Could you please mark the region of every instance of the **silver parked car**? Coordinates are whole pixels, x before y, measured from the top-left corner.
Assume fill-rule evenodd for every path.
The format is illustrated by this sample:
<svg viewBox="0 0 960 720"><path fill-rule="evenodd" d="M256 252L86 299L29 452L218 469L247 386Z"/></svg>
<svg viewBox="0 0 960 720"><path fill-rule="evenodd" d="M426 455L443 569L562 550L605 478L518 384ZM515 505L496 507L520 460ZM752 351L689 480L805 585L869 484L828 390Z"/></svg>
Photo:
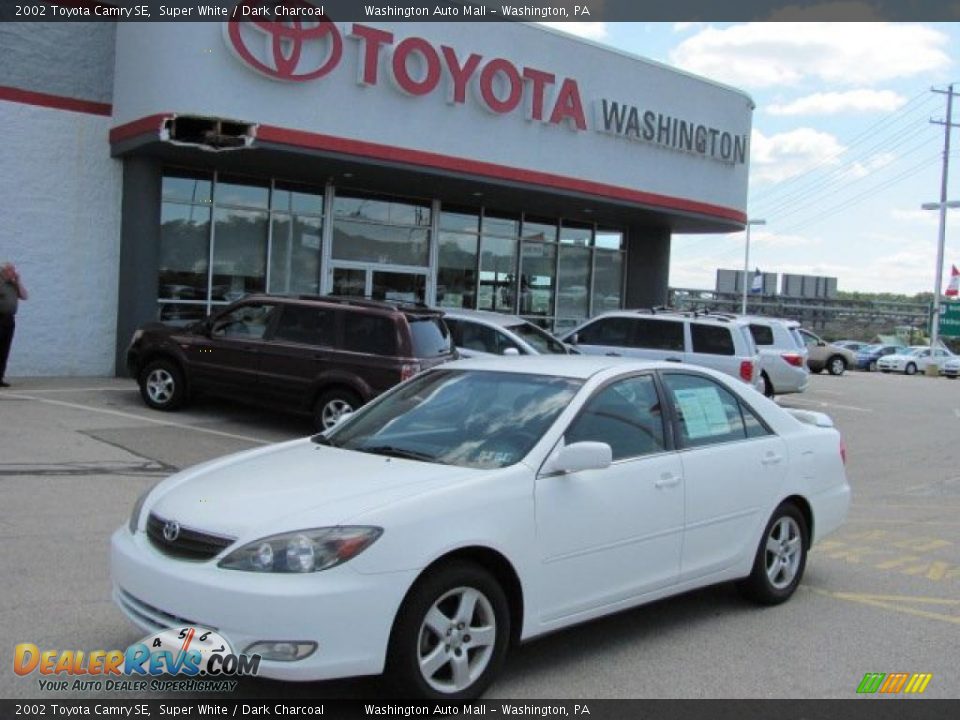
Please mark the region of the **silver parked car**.
<svg viewBox="0 0 960 720"><path fill-rule="evenodd" d="M855 352L852 350L833 343L828 343L809 330L800 328L799 332L808 350L807 364L812 373L819 373L826 369L831 375L840 376L850 367L855 367L857 362Z"/></svg>
<svg viewBox="0 0 960 720"><path fill-rule="evenodd" d="M460 356L465 358L492 355L517 355L570 354L572 350L546 331L518 316L486 311L466 310L445 311L444 320L449 329Z"/></svg>
<svg viewBox="0 0 960 720"><path fill-rule="evenodd" d="M689 363L714 369L739 379L761 391L760 359L746 323L735 317L720 316L662 310L627 310L606 313L584 323L560 338L584 354L628 357Z"/></svg>
<svg viewBox="0 0 960 720"><path fill-rule="evenodd" d="M799 323L795 321L758 316L743 317L748 322L750 331L760 353L761 363L761 376L764 394L770 397L778 394L797 393L804 392L809 384L809 370L807 366L807 358L808 352L799 333Z"/></svg>

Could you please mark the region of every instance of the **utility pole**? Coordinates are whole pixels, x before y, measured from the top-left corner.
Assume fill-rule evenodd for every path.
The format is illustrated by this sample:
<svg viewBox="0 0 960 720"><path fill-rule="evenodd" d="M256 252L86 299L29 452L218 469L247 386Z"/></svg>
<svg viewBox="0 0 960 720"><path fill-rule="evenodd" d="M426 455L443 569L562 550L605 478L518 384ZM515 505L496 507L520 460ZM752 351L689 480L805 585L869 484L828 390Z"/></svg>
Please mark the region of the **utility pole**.
<svg viewBox="0 0 960 720"><path fill-rule="evenodd" d="M950 143L951 128L959 126L952 123L952 106L955 93L953 83L945 89L931 88L932 92L947 95L946 116L945 121L931 119L930 123L944 125L944 146L942 166L940 200L938 205L939 213L939 226L935 284L933 304L933 316L931 322L931 333L930 344L932 357L939 339L940 300L942 287L943 261L945 245L945 237L948 203L947 198ZM936 370L938 366L931 364Z"/></svg>

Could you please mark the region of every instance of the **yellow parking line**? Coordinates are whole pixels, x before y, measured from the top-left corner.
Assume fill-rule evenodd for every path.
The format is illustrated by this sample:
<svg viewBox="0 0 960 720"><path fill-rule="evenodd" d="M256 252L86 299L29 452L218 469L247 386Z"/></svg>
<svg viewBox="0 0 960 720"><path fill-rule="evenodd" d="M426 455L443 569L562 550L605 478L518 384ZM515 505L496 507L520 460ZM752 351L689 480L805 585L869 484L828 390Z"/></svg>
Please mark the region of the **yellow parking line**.
<svg viewBox="0 0 960 720"><path fill-rule="evenodd" d="M837 599L858 603L933 620L960 625L960 616L934 612L910 606L903 603L914 603L922 605L960 606L960 600L919 596L878 595L857 593L831 592L820 588L810 587L809 589L818 594Z"/></svg>

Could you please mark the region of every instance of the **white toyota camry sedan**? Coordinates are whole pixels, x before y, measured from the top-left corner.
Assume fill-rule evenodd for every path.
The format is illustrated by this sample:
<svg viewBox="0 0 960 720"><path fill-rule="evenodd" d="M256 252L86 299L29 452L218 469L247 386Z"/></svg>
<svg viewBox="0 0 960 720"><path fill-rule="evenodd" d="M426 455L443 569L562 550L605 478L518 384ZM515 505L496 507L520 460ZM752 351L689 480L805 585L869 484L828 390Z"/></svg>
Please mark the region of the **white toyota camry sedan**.
<svg viewBox="0 0 960 720"><path fill-rule="evenodd" d="M387 672L400 693L453 700L476 696L492 681L512 643L708 584L735 580L748 598L767 605L788 600L801 580L811 545L844 522L850 498L842 439L825 414L784 410L738 380L700 367L599 357L540 357L462 360L419 374L320 435L248 451L182 471L157 485L138 501L129 521L112 536L112 571L115 602L136 625L151 632L186 622L215 629L238 650L261 655L260 675L289 680L311 680Z"/></svg>

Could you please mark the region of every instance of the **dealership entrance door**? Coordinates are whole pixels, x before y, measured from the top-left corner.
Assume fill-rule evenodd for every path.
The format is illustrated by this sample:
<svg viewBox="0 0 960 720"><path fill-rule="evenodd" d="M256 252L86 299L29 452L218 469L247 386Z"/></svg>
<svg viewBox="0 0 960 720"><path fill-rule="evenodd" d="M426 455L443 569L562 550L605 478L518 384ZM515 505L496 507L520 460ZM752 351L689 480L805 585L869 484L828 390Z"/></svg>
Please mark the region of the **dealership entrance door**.
<svg viewBox="0 0 960 720"><path fill-rule="evenodd" d="M333 294L371 298L377 300L389 300L405 302L426 303L427 269L403 267L378 266L374 267L365 264L343 263L334 262L329 270L332 276L331 290Z"/></svg>

